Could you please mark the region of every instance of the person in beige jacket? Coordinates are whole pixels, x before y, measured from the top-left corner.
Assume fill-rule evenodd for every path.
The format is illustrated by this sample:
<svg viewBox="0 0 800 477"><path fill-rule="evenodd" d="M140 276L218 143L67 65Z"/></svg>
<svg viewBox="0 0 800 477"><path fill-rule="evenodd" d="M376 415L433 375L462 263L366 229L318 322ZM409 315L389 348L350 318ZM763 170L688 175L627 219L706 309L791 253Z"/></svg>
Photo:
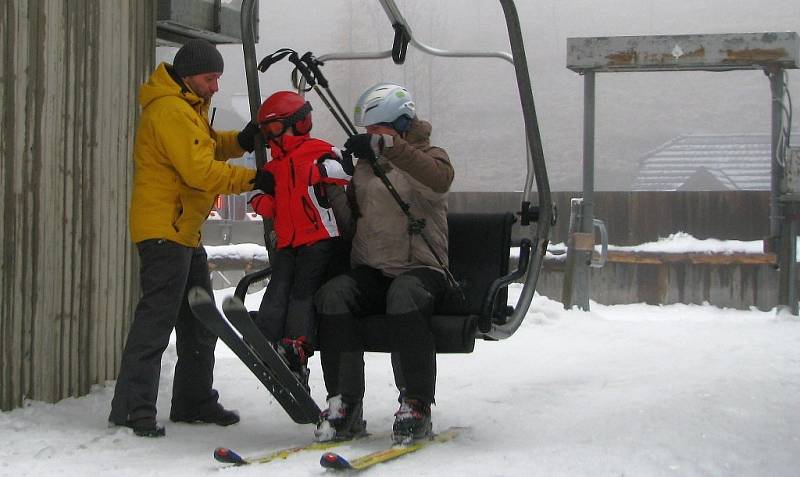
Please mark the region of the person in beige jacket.
<svg viewBox="0 0 800 477"><path fill-rule="evenodd" d="M395 415L393 437L396 443L406 443L429 435L432 429L430 405L434 403L436 372L435 344L428 320L447 289L447 278L436 256L447 266L447 195L455 173L445 150L430 144L431 124L417 117L414 103L408 91L400 85L382 83L369 88L358 101L355 110L355 125L366 127L367 133L353 136L345 144L345 149L359 158L348 193L355 198L355 233L352 243L351 270L330 280L316 293L315 302L319 324L319 343L324 378L328 394L328 407L321 414L315 434L318 441L346 439L366 433L361 402L365 393L363 351L358 324L359 318L374 314L387 314L389 319L396 378L400 392L400 408ZM408 217L373 167L381 169L409 210L411 216L424 222L421 232L411 231Z"/></svg>

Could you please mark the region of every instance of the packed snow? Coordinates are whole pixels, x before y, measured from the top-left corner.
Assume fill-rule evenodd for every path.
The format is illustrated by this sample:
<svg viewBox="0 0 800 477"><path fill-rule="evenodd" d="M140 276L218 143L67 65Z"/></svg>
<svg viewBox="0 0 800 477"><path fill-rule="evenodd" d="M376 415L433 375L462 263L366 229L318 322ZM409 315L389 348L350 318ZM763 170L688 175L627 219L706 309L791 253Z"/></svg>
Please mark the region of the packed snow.
<svg viewBox="0 0 800 477"><path fill-rule="evenodd" d="M526 475L671 475L794 476L800 464L800 319L778 312L745 311L693 305L647 306L642 304L607 306L592 303L590 312L564 310L560 303L536 295L521 328L509 340L479 343L470 355L440 355L436 404L433 413L435 431L458 425L469 428L454 440L372 469L369 475ZM215 385L225 406L239 410L243 421L228 428L167 422L172 372L176 359L174 343L165 352L158 408L160 420L167 425L167 437L158 439L139 438L126 428L108 428L106 423L114 382L96 386L90 395L54 403L28 402L22 408L0 414L0 476L88 475L197 477L204 475L323 475L317 450L268 464L226 469L212 458L213 449L225 445L246 456L311 441L314 426L294 424L243 364L221 342L218 346ZM367 354L365 414L371 433L389 431L398 404L387 354ZM316 356L311 360L313 394L320 405L326 396ZM343 455L352 456L375 447L359 444L337 448ZM262 294L256 292L247 298L248 308L256 308ZM233 289L216 291L218 304ZM514 301L522 289L516 284L509 292Z"/></svg>
<svg viewBox="0 0 800 477"><path fill-rule="evenodd" d="M609 245L608 250L614 251L664 253L703 253L732 254L736 253L753 254L763 253L763 241L720 240L712 238L706 239L699 239L686 232L676 232L656 241L630 246L623 246ZM260 244L249 243L244 244L205 246L209 259L227 259L249 261L257 260L264 262L268 262L268 257L265 247ZM557 254L566 252L566 244L562 243L549 244L548 251ZM518 256L518 248L511 253ZM800 239L797 247L800 249Z"/></svg>

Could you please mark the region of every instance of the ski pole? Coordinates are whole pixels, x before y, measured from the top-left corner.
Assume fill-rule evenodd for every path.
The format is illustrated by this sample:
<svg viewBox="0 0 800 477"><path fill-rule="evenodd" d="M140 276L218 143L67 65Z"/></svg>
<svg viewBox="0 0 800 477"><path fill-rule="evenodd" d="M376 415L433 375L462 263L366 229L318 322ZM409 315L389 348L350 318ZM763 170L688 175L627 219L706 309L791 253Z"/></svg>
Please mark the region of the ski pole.
<svg viewBox="0 0 800 477"><path fill-rule="evenodd" d="M341 106L327 87L327 80L322 74L318 67L312 59L315 60L310 51L300 58L295 50L288 48L282 48L264 57L257 67L259 71L266 72L268 68L286 57L295 67L292 73L292 84L299 91L307 92L313 88L327 108L348 136L356 135L356 130ZM328 98L318 86L318 82L324 86L338 109L335 109ZM300 82L299 76L306 82L308 88L303 87ZM318 74L321 79L317 79Z"/></svg>
<svg viewBox="0 0 800 477"><path fill-rule="evenodd" d="M308 65L303 62L295 53L288 58L296 67L295 72L301 76L309 86L308 90L313 89L348 136L356 134L355 126L353 126L346 114L342 110L341 106L336 102L339 110L336 110L318 85L318 80ZM297 77L293 73L293 84L299 90L303 89ZM320 69L315 68L317 72Z"/></svg>
<svg viewBox="0 0 800 477"><path fill-rule="evenodd" d="M329 87L329 83L319 67L324 64L320 61L309 51L300 58L307 66L313 75L317 82L325 91L335 105L340 114L345 120L351 131L355 132L356 128Z"/></svg>

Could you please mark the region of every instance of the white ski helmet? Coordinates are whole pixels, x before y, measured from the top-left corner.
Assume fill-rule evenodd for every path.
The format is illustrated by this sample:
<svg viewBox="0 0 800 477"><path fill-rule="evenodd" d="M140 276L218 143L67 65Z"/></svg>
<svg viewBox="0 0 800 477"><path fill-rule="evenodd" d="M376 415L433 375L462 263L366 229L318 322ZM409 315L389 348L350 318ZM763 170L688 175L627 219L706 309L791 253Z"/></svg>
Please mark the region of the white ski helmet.
<svg viewBox="0 0 800 477"><path fill-rule="evenodd" d="M392 123L401 116L406 116L409 120L416 117L415 105L409 92L404 87L389 83L379 83L367 89L357 101L354 112L354 119L355 125L364 127L380 123Z"/></svg>

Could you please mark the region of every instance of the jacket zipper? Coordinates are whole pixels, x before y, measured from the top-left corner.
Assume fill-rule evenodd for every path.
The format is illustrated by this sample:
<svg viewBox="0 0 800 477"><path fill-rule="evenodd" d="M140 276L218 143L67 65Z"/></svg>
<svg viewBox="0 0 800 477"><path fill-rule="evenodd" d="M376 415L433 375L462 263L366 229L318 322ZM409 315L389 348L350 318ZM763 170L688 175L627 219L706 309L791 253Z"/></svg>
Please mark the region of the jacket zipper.
<svg viewBox="0 0 800 477"><path fill-rule="evenodd" d="M303 210L309 221L314 225L315 229L319 229L319 224L315 214L313 212L313 206L309 203L309 199L304 195L300 198L303 206Z"/></svg>

